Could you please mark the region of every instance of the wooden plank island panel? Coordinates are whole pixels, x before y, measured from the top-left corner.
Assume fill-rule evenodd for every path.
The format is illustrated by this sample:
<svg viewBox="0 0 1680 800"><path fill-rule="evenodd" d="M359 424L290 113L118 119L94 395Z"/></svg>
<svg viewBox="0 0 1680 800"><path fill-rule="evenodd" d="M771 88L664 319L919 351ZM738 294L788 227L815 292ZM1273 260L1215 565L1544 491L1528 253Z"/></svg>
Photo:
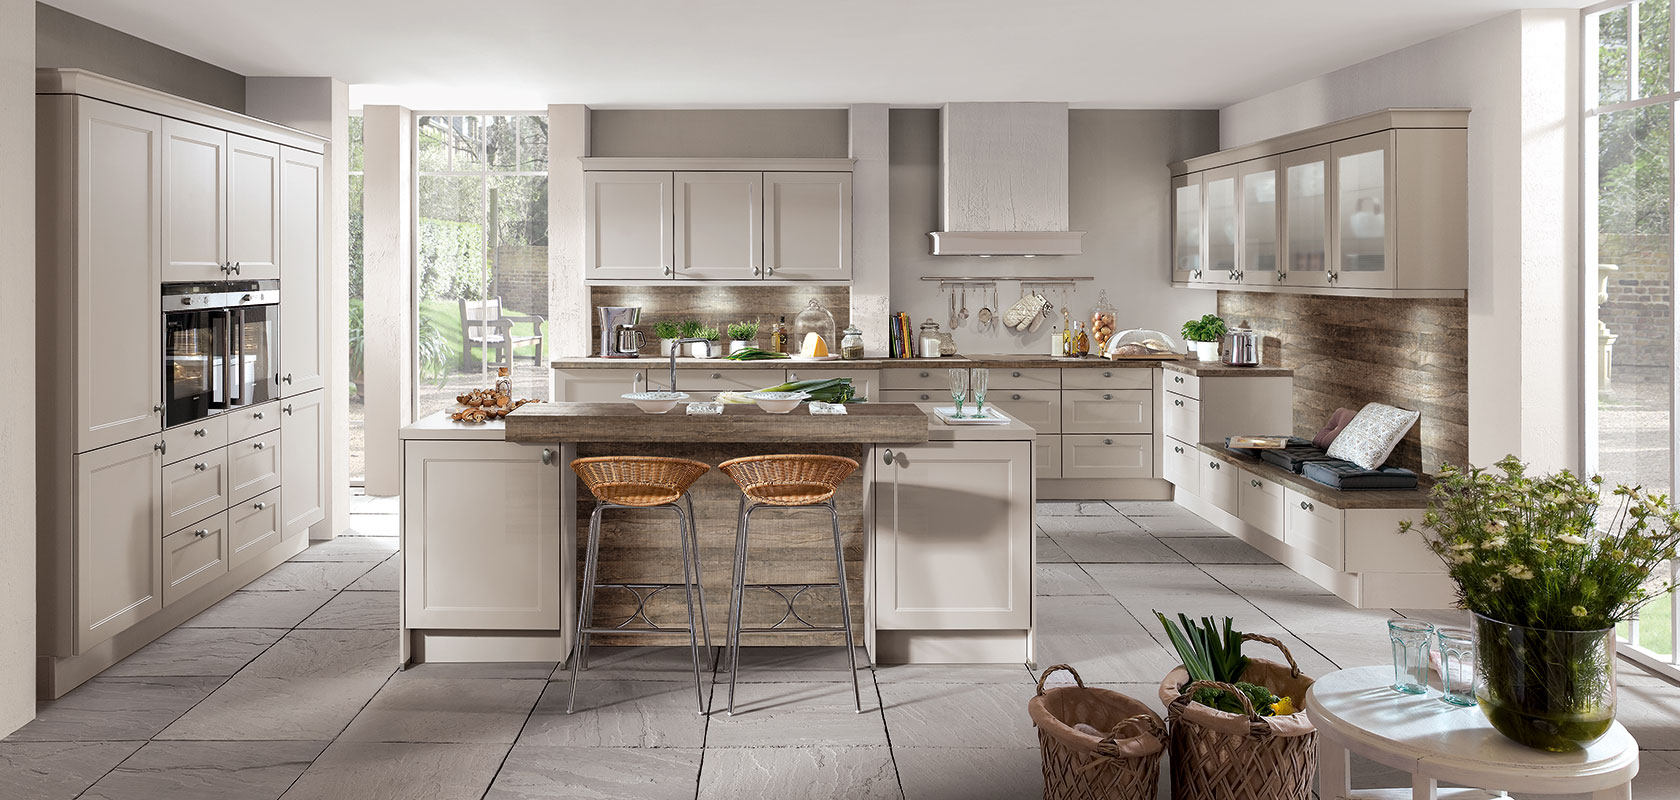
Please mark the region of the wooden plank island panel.
<svg viewBox="0 0 1680 800"><path fill-rule="evenodd" d="M532 444L568 442L689 444L705 442L914 444L928 441L928 415L914 404L890 403L861 403L848 405L847 415L812 416L804 405L788 414L769 414L754 405L725 405L723 415L686 415L682 405L663 415L646 414L630 403L537 403L524 406L505 417L505 441Z"/></svg>

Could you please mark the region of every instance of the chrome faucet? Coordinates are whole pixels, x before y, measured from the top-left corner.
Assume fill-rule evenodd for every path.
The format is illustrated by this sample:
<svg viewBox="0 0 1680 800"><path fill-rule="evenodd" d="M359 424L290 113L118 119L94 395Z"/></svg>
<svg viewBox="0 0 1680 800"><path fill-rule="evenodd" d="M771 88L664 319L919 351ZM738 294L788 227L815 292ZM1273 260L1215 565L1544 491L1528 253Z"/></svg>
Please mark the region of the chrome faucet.
<svg viewBox="0 0 1680 800"><path fill-rule="evenodd" d="M680 338L673 343L669 353L670 379L669 391L677 393L676 366L677 353L688 343L705 343L707 347L707 358L711 357L714 344L710 339L694 337L696 338Z"/></svg>

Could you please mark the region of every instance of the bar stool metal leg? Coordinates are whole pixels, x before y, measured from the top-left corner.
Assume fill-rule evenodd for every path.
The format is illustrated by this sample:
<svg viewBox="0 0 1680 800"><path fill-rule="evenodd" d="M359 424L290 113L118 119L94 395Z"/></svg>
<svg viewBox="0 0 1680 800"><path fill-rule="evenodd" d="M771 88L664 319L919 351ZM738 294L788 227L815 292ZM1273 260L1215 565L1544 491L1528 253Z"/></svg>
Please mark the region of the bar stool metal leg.
<svg viewBox="0 0 1680 800"><path fill-rule="evenodd" d="M728 693L728 714L734 715L735 691L739 666L740 636L743 615L748 524L752 509L748 507L743 495L738 523L732 588L728 650L730 679Z"/></svg>
<svg viewBox="0 0 1680 800"><path fill-rule="evenodd" d="M686 515L681 507L673 503L672 507L679 519L679 537L682 543L685 593L687 602L688 626L698 708L698 713L702 715L706 713L705 697L701 685L699 645L696 629L696 565L692 559L695 554L691 551L689 533L691 526L690 517Z"/></svg>
<svg viewBox="0 0 1680 800"><path fill-rule="evenodd" d="M697 528L697 519L694 510L691 496L684 492L684 502L686 507L688 523L687 529L690 541L694 574L694 584L698 599L700 620L705 645L709 657L716 655L710 652L713 648L706 612L700 554L700 545Z"/></svg>
<svg viewBox="0 0 1680 800"><path fill-rule="evenodd" d="M605 504L598 501L591 514L581 595L578 606L578 619L571 656L571 680L567 710L568 715L573 711L580 668L587 657L588 629L593 618L593 605L601 522Z"/></svg>
<svg viewBox="0 0 1680 800"><path fill-rule="evenodd" d="M846 573L840 532L838 524L838 512L832 498L826 504L831 516L840 606L845 636L846 646L854 692L857 713L862 713L861 699L855 655L855 646L850 613Z"/></svg>

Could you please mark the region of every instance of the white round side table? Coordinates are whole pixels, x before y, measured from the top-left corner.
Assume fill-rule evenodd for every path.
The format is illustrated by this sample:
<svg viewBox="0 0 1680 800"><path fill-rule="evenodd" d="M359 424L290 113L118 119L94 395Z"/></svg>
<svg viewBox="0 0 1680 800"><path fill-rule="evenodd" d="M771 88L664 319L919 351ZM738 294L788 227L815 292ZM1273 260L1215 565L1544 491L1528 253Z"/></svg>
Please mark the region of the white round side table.
<svg viewBox="0 0 1680 800"><path fill-rule="evenodd" d="M1392 691L1393 669L1386 665L1339 670L1317 680L1306 695L1306 713L1319 732L1320 797L1326 799L1407 798L1406 789L1352 791L1349 780L1349 752L1413 775L1409 798L1421 800L1443 797L1459 799L1502 797L1502 791L1547 794L1591 793L1592 800L1632 800L1631 782L1638 770L1638 744L1618 721L1604 737L1583 752L1563 754L1545 752L1521 746L1495 731L1477 707L1458 707L1443 702L1437 690L1424 695L1407 695ZM1479 789L1436 789L1441 780Z"/></svg>

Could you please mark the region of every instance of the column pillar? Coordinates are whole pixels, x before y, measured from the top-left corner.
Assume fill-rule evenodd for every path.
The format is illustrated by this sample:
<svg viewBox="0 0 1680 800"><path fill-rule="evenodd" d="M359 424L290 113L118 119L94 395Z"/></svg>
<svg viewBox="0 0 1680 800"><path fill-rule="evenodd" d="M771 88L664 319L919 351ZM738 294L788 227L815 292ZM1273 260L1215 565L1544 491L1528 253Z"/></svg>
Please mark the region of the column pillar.
<svg viewBox="0 0 1680 800"><path fill-rule="evenodd" d="M365 488L368 495L387 496L400 494L400 454L399 429L413 420L414 323L413 268L413 113L409 109L387 105L364 107L364 296L363 319L365 422Z"/></svg>

